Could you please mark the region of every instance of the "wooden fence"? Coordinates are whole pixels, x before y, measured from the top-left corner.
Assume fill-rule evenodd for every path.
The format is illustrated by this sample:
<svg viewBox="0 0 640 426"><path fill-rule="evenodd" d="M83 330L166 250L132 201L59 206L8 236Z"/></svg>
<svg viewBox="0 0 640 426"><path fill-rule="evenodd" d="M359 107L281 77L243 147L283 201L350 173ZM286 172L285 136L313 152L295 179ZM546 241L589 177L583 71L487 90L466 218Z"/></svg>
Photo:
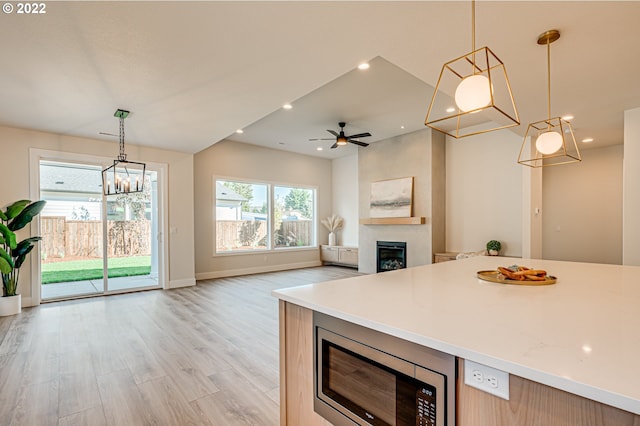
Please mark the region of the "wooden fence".
<svg viewBox="0 0 640 426"><path fill-rule="evenodd" d="M267 225L266 221L221 220L216 222L216 244L217 250L240 250L247 249L266 248L267 244ZM283 221L278 229L276 229L276 247L295 246L307 246L313 244L313 223L309 220L298 220L294 221Z"/></svg>
<svg viewBox="0 0 640 426"><path fill-rule="evenodd" d="M295 246L308 246L313 244L313 225L311 220L296 220L294 221L282 221L280 228L276 230L276 247Z"/></svg>
<svg viewBox="0 0 640 426"><path fill-rule="evenodd" d="M40 218L42 240L41 245L41 251L44 262L48 259L73 258L103 258L103 230L101 221L68 220L64 217L44 216ZM151 251L151 226L149 220L139 220L137 221L107 221L108 251L108 257L150 255Z"/></svg>

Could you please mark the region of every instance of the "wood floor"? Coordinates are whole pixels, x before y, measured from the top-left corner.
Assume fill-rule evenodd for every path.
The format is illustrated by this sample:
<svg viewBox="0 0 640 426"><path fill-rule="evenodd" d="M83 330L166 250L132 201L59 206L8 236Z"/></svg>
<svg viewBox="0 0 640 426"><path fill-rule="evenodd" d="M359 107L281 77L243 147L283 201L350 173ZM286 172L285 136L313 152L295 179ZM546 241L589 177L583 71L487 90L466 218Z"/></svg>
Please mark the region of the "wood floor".
<svg viewBox="0 0 640 426"><path fill-rule="evenodd" d="M277 425L279 421L278 303L271 293L273 289L343 278L358 275L354 269L335 267L319 267L299 270L202 281L194 287L165 291L160 290L47 304L23 310L20 315L0 318L0 425L93 425Z"/></svg>

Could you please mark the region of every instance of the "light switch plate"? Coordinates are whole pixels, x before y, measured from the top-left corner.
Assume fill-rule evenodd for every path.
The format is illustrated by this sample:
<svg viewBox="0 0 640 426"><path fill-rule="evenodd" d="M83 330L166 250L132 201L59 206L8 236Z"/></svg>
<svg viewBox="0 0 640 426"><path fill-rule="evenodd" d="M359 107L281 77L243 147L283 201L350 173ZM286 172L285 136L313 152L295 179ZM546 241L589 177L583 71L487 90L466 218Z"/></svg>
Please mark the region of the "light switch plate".
<svg viewBox="0 0 640 426"><path fill-rule="evenodd" d="M497 396L504 399L509 400L509 374L503 371L481 364L471 361L465 359L464 364L464 383L468 385Z"/></svg>

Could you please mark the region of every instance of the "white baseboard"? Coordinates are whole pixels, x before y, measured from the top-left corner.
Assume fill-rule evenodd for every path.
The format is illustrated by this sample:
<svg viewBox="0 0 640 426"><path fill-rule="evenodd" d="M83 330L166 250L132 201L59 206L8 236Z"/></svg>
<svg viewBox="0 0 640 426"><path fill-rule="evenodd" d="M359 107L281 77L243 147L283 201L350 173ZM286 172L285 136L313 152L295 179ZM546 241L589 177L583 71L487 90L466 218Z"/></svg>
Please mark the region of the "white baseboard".
<svg viewBox="0 0 640 426"><path fill-rule="evenodd" d="M247 268L217 271L200 273L196 273L196 280L201 280L236 276L280 271L321 266L322 262L318 260L294 263L274 265L260 266Z"/></svg>
<svg viewBox="0 0 640 426"><path fill-rule="evenodd" d="M34 303L34 299L31 297L26 297L22 296L21 299L21 305L23 308L36 306L39 304Z"/></svg>
<svg viewBox="0 0 640 426"><path fill-rule="evenodd" d="M171 280L170 279L168 288L171 289L179 288L184 287L195 286L196 284L196 279L194 278L188 278L186 279L175 280Z"/></svg>

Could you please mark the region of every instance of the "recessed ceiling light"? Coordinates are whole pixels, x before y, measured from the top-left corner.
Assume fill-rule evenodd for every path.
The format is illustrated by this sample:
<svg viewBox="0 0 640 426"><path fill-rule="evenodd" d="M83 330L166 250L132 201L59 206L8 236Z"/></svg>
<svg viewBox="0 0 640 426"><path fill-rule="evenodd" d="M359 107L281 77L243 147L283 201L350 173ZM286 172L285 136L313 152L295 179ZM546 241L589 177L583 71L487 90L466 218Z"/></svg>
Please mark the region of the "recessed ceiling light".
<svg viewBox="0 0 640 426"><path fill-rule="evenodd" d="M453 107L450 107L446 109L446 112L449 113L455 112L457 110Z"/></svg>
<svg viewBox="0 0 640 426"><path fill-rule="evenodd" d="M403 125L400 126L401 129L405 129L405 126Z"/></svg>
<svg viewBox="0 0 640 426"><path fill-rule="evenodd" d="M581 141L584 143L594 142L593 141L594 139L592 138L585 138Z"/></svg>
<svg viewBox="0 0 640 426"><path fill-rule="evenodd" d="M366 70L370 68L370 66L369 64L365 62L366 63L362 63L358 65L358 69L362 70Z"/></svg>
<svg viewBox="0 0 640 426"><path fill-rule="evenodd" d="M283 109L287 110L291 110L293 108L291 104L287 103L283 105Z"/></svg>
<svg viewBox="0 0 640 426"><path fill-rule="evenodd" d="M241 134L244 133L242 129L237 129L236 132L237 134Z"/></svg>
<svg viewBox="0 0 640 426"><path fill-rule="evenodd" d="M279 145L285 145L285 143L283 142L278 142Z"/></svg>
<svg viewBox="0 0 640 426"><path fill-rule="evenodd" d="M570 120L574 119L574 116L572 115L566 115L561 118L566 121L570 121Z"/></svg>
<svg viewBox="0 0 640 426"><path fill-rule="evenodd" d="M324 149L321 147L317 147L316 149L317 151L321 151Z"/></svg>

